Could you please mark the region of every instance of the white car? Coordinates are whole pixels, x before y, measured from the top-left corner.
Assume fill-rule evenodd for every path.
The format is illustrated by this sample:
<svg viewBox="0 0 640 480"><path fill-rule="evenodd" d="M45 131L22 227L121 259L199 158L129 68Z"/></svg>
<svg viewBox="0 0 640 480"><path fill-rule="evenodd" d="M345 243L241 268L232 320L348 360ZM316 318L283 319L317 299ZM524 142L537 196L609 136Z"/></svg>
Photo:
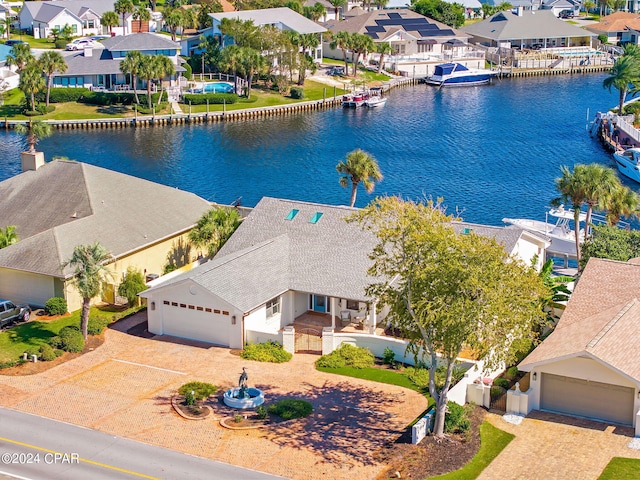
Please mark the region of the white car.
<svg viewBox="0 0 640 480"><path fill-rule="evenodd" d="M69 51L75 51L83 49L87 47L94 47L95 43L90 39L82 38L84 39L77 39L66 45L66 50Z"/></svg>

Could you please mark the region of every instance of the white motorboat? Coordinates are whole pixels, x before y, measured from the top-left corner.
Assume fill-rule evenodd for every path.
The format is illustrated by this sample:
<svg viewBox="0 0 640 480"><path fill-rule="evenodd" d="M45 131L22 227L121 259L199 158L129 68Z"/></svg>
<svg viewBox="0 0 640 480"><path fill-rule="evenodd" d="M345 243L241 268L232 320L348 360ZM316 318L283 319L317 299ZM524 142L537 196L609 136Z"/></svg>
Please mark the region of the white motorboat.
<svg viewBox="0 0 640 480"><path fill-rule="evenodd" d="M473 68L469 68L459 63L444 63L436 66L433 75L427 76L424 81L428 84L438 86L471 86L488 84L493 76L498 74L492 70Z"/></svg>
<svg viewBox="0 0 640 480"><path fill-rule="evenodd" d="M628 148L630 149L616 151L613 155L619 172L629 178L639 183L640 183L640 148Z"/></svg>
<svg viewBox="0 0 640 480"><path fill-rule="evenodd" d="M373 95L365 101L365 105L370 108L385 106L387 99L379 95Z"/></svg>

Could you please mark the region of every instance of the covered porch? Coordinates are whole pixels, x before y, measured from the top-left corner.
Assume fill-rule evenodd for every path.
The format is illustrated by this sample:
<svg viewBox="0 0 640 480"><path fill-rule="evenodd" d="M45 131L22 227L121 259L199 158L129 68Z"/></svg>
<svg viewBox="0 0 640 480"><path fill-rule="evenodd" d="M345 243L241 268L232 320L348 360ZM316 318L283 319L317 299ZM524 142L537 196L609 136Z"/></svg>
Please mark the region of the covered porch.
<svg viewBox="0 0 640 480"><path fill-rule="evenodd" d="M372 327L369 323L370 312L365 313L344 311L333 314L312 311L308 311L295 318L291 325L296 331L307 330L316 330L321 334L323 328L333 328L334 332L345 333L361 333L384 336L385 329L384 325Z"/></svg>

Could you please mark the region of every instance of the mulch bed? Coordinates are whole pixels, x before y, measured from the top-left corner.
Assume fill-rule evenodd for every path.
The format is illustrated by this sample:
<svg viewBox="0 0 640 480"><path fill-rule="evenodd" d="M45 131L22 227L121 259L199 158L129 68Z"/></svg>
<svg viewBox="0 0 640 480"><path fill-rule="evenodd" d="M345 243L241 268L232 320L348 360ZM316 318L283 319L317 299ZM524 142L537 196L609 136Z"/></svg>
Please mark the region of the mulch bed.
<svg viewBox="0 0 640 480"><path fill-rule="evenodd" d="M173 397L171 401L173 407L178 413L178 414L187 419L196 420L204 419L212 415L213 411L211 407L200 402L198 402L194 405L186 405L184 402L184 396L179 395Z"/></svg>
<svg viewBox="0 0 640 480"><path fill-rule="evenodd" d="M386 445L378 454L377 460L388 465L387 469L378 476L377 480L397 478L396 472L400 472L401 478L416 478L423 479L457 470L466 465L480 449L480 439L479 426L484 420L487 411L480 407L475 407L470 417L471 426L469 432L465 434L448 434L444 439L438 440L432 436L425 437L419 445L411 445L411 433L410 429L394 443Z"/></svg>

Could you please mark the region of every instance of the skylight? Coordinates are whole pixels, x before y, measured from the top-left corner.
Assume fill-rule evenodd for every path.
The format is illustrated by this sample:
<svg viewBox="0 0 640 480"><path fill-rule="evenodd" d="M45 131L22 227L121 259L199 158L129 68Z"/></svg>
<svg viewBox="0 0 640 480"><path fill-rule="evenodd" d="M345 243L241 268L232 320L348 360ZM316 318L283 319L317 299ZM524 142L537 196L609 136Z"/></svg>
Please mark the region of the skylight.
<svg viewBox="0 0 640 480"><path fill-rule="evenodd" d="M315 224L320 220L323 215L323 213L321 212L316 212L312 217L310 220L310 223Z"/></svg>
<svg viewBox="0 0 640 480"><path fill-rule="evenodd" d="M285 219L290 221L294 219L295 217L299 212L299 210L297 209L292 209L286 217Z"/></svg>

